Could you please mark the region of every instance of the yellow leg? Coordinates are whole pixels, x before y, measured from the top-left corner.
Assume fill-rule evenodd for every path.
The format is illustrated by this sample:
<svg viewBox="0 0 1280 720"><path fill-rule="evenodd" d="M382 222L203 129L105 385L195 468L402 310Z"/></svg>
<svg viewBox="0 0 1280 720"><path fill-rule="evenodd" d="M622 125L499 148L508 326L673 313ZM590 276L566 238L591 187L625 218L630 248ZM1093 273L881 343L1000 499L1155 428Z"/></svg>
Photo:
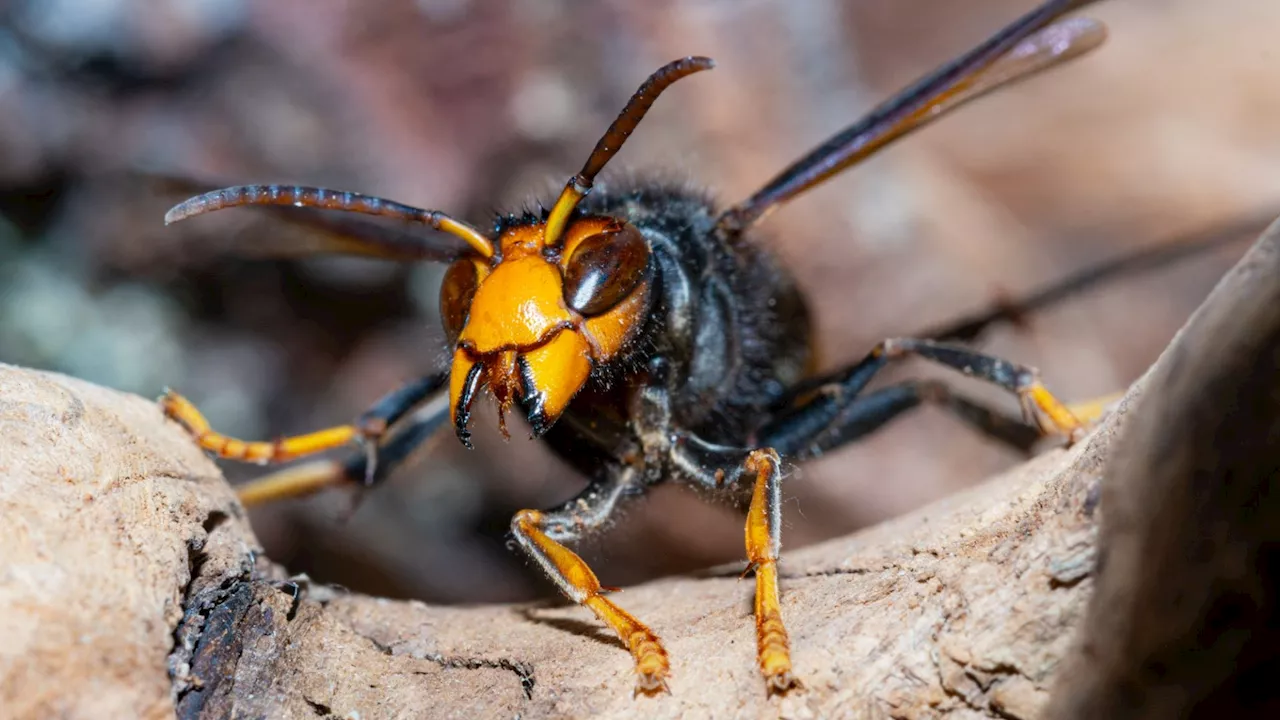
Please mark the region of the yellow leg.
<svg viewBox="0 0 1280 720"><path fill-rule="evenodd" d="M1100 420L1113 405L1125 396L1128 391L1119 391L1113 393L1077 403L1072 403L1069 407L1070 412L1083 423L1091 425Z"/></svg>
<svg viewBox="0 0 1280 720"><path fill-rule="evenodd" d="M586 563L576 554L549 536L545 530L549 519L546 514L533 510L522 510L513 517L512 530L523 549L533 557L566 597L588 608L603 622L611 628L626 645L634 659L637 678L636 693L654 694L660 691L670 692L666 681L670 674L668 655L659 638L645 625L603 595L606 590Z"/></svg>
<svg viewBox="0 0 1280 720"><path fill-rule="evenodd" d="M319 460L287 468L269 474L236 487L237 496L243 505L247 507L259 506L275 501L306 496L330 487L351 483L351 479L344 474L341 463L327 460Z"/></svg>
<svg viewBox="0 0 1280 720"><path fill-rule="evenodd" d="M976 351L968 347L912 338L897 338L883 341L875 347L864 361L847 372L860 381L855 390L862 389L872 374L887 361L914 355L950 367L967 375L985 380L1017 394L1028 421L1034 421L1045 434L1062 434L1072 443L1083 437L1085 427L1069 409L1048 391L1039 380L1035 369Z"/></svg>
<svg viewBox="0 0 1280 720"><path fill-rule="evenodd" d="M176 420L205 448L220 457L264 464L287 461L340 447L359 440L365 453L349 457L347 461L316 461L278 471L238 487L238 494L243 504L250 506L310 494L332 486L354 483L371 486L407 460L431 435L447 414L448 402L437 392L447 384L448 373L435 373L407 383L387 394L352 424L272 442L248 442L228 437L214 431L194 405L177 393L168 390L159 401L166 415ZM418 406L426 412L415 413L404 426L396 424ZM393 426L399 428L388 440L383 437ZM439 402L423 404L435 394Z"/></svg>
<svg viewBox="0 0 1280 720"><path fill-rule="evenodd" d="M1034 380L1024 388L1018 390L1019 397L1029 418L1035 420L1046 434L1058 433L1068 438L1069 442L1074 443L1082 438L1086 430L1085 426L1064 403L1059 400L1042 385L1039 380Z"/></svg>
<svg viewBox="0 0 1280 720"><path fill-rule="evenodd" d="M214 453L218 457L262 464L283 462L350 444L361 435L360 430L351 425L338 426L312 433L285 438L272 442L248 441L232 438L212 430L208 422L192 403L177 393L169 391L161 398L160 403L166 415L180 423L197 441L201 447Z"/></svg>
<svg viewBox="0 0 1280 720"><path fill-rule="evenodd" d="M756 450L749 455L742 469L755 474L756 479L745 528L746 549L750 565L755 570L756 588L754 608L757 633L757 649L759 668L765 679L768 694L781 694L802 685L792 672L788 634L782 619L778 589L777 564L780 549L781 507L779 457L773 450Z"/></svg>

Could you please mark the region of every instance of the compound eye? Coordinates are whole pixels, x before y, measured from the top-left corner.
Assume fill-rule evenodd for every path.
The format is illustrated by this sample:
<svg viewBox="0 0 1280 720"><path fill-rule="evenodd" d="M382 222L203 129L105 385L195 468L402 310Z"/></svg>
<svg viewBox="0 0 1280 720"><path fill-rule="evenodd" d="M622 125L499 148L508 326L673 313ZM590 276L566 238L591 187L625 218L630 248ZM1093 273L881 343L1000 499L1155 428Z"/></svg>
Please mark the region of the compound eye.
<svg viewBox="0 0 1280 720"><path fill-rule="evenodd" d="M443 326L450 343L455 343L467 321L471 304L479 283L479 274L475 264L472 260L464 258L454 262L446 272L441 286L440 305Z"/></svg>
<svg viewBox="0 0 1280 720"><path fill-rule="evenodd" d="M613 308L625 299L637 288L648 272L650 255L648 245L640 231L632 225L623 223L615 229L588 237L575 247L564 274L564 296L569 306L583 315L592 316L601 314Z"/></svg>

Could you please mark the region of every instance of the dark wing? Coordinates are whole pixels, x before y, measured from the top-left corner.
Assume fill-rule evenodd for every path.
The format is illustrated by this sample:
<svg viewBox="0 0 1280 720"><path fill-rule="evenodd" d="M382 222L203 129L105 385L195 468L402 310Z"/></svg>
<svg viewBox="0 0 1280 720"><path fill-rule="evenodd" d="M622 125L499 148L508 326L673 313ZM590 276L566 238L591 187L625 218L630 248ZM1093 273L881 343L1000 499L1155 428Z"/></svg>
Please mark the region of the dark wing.
<svg viewBox="0 0 1280 720"><path fill-rule="evenodd" d="M1106 39L1105 25L1087 18L1076 18L1050 24L1062 15L1096 0L1052 0L1017 20L974 49L897 94L781 172L753 196L726 211L717 222L721 230L732 235L740 233L779 206L864 159L898 139L974 99L1068 61L1097 47Z"/></svg>

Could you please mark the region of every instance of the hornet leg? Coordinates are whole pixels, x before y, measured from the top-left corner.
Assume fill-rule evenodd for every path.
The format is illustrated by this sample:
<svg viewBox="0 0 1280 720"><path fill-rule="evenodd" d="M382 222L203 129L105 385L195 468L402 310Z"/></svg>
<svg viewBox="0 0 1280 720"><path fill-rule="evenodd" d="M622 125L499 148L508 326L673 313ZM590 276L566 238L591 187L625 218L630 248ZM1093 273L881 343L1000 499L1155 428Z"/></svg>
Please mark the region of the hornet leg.
<svg viewBox="0 0 1280 720"><path fill-rule="evenodd" d="M202 447L220 457L264 464L282 462L340 447L354 441L364 444L365 451L347 462L320 461L286 469L240 487L238 493L247 506L307 494L348 479L370 486L383 478L434 430L443 416L435 404L447 408L447 403L432 403L424 408L423 417L414 417L408 427L386 442L382 441L389 428L426 399L443 387L448 374L437 374L411 382L387 394L353 423L272 442L245 442L213 431L201 413L185 398L169 390L160 400L166 414L181 424Z"/></svg>
<svg viewBox="0 0 1280 720"><path fill-rule="evenodd" d="M872 394L860 403L858 396L877 373L891 361L915 355L999 386L1017 395L1024 413L1023 425L1037 428L1040 434L1060 433L1075 442L1085 429L1078 418L1040 383L1036 370L960 346L915 339L889 339L878 344L863 360L847 368L805 382L793 389L757 434L758 445L778 445L782 454L813 455L868 433L925 398L942 403L986 433L1015 446L1025 445L1026 432L1013 429L1013 420L973 402L958 398L937 383L897 386Z"/></svg>
<svg viewBox="0 0 1280 720"><path fill-rule="evenodd" d="M522 510L515 515L511 524L512 533L520 546L541 568L567 598L589 609L618 635L633 656L637 678L636 693L652 694L669 690L666 682L670 672L668 655L660 640L647 626L606 597L606 593L616 589L602 586L594 573L581 557L565 546L606 523L619 501L634 490L638 473L632 468L625 468L610 481L594 483L582 495L555 511Z"/></svg>

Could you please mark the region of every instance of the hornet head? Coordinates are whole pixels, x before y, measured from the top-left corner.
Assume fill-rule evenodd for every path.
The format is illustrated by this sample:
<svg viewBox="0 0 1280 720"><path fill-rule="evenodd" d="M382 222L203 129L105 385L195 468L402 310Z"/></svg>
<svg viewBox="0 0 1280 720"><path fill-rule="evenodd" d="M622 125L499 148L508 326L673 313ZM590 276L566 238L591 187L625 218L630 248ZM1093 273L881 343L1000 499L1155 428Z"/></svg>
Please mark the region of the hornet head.
<svg viewBox="0 0 1280 720"><path fill-rule="evenodd" d="M643 324L648 312L653 269L648 242L637 227L612 217L574 216L578 204L591 190L596 175L616 153L662 91L681 78L714 66L709 58L686 57L660 68L643 83L599 141L580 172L571 178L542 222L508 228L493 244L455 262L446 273L441 292L442 321L453 345L450 395L452 416L459 439L470 447L468 425L472 403L478 391L488 386L499 406L501 428L505 434L505 413L516 403L522 408L537 435L551 427L586 383L594 367L617 357Z"/></svg>
<svg viewBox="0 0 1280 720"><path fill-rule="evenodd" d="M573 176L543 219L505 228L496 238L443 213L357 193L305 186L247 185L212 191L186 200L165 213L166 224L226 208L253 205L305 207L378 216L422 224L465 241L466 249L442 251L431 245L377 232L365 226L317 220L313 245L280 248L305 253L326 250L388 258L452 260L441 289L442 322L452 345L450 411L460 440L470 447L467 425L474 398L486 386L497 400L504 435L505 413L518 403L538 435L546 431L585 385L594 367L617 358L643 325L650 306L653 266L649 244L639 229L621 219L576 213L579 202L591 191L594 179L621 147L659 95L678 79L715 66L709 58L685 57L660 68L643 83L599 141L581 170Z"/></svg>
<svg viewBox="0 0 1280 720"><path fill-rule="evenodd" d="M617 357L643 324L649 305L652 269L648 244L638 228L614 218L588 216L566 226L560 247L547 247L545 223L511 228L499 238L500 248L490 260L468 257L455 261L444 276L440 304L443 324L453 346L450 395L452 416L460 440L469 446L468 421L473 400L480 389L488 387L497 402L502 429L505 435L505 413L514 405L519 405L537 435L549 428L586 383L594 367Z"/></svg>

